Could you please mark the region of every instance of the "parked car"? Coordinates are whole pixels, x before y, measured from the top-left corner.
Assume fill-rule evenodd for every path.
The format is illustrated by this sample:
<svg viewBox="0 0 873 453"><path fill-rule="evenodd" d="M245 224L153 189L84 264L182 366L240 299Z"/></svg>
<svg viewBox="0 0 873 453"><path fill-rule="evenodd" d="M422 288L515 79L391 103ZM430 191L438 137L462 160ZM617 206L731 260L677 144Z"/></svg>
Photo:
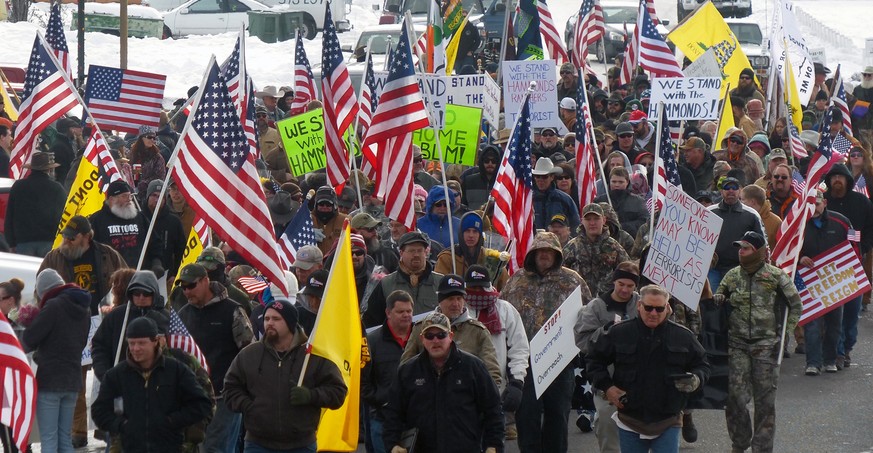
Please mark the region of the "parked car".
<svg viewBox="0 0 873 453"><path fill-rule="evenodd" d="M615 1L602 4L605 29L605 34L603 39L597 42L593 53L599 62L611 60L618 54L625 51L627 35L635 31L639 7L639 2L633 1ZM573 32L578 15L578 11L568 19L565 30L565 43L568 48L572 48ZM669 25L669 21L661 20L656 28L664 37L669 32L665 26ZM668 44L672 48L672 44Z"/></svg>
<svg viewBox="0 0 873 453"><path fill-rule="evenodd" d="M9 178L0 178L0 234L4 233L5 227L5 222L6 212L9 200L9 193L13 184L16 180Z"/></svg>
<svg viewBox="0 0 873 453"><path fill-rule="evenodd" d="M748 19L726 19L727 24L736 38L743 52L749 60L758 77L761 84L766 86L769 72L770 62L769 51L765 42L763 33L758 23Z"/></svg>
<svg viewBox="0 0 873 453"><path fill-rule="evenodd" d="M717 9L725 18L730 17L743 18L751 15L752 11L751 0L712 0L713 4ZM683 20L686 16L690 14L700 5L706 2L706 0L677 0L677 16L679 21Z"/></svg>
<svg viewBox="0 0 873 453"><path fill-rule="evenodd" d="M37 272L43 260L40 258L12 253L0 252L0 281L7 281L13 278L19 278L23 280L26 285L22 294L22 302L32 302L35 287Z"/></svg>

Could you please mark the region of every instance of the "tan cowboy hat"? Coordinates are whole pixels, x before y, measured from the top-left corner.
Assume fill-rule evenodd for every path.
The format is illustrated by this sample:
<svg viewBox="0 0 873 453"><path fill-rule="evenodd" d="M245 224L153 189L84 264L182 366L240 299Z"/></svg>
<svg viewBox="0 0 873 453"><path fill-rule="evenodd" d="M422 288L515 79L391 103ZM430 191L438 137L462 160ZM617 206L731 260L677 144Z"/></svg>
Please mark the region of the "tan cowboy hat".
<svg viewBox="0 0 873 453"><path fill-rule="evenodd" d="M493 140L493 144L504 144L508 142L511 134L511 130L507 128L503 128L505 129L500 129L497 133L497 138Z"/></svg>
<svg viewBox="0 0 873 453"><path fill-rule="evenodd" d="M33 170L44 171L55 168L61 166L53 161L53 154L45 152L35 152L32 156L30 163L24 165L24 167Z"/></svg>
<svg viewBox="0 0 873 453"><path fill-rule="evenodd" d="M260 91L256 92L256 97L258 98L269 97L280 98L284 97L285 91L279 90L274 86L266 86Z"/></svg>

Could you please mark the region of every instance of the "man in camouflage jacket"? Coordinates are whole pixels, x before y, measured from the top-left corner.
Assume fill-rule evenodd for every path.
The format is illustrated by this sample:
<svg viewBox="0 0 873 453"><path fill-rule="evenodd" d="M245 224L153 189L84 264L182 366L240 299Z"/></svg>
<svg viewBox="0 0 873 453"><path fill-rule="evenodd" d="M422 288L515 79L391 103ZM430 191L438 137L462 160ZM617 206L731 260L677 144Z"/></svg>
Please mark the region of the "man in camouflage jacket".
<svg viewBox="0 0 873 453"><path fill-rule="evenodd" d="M612 273L619 263L630 259L624 248L604 230L606 217L600 205L596 203L591 203L583 208L582 230L584 234L580 234L569 242L564 248L564 266L574 270L582 276L588 284L590 292L596 296L606 292L612 291Z"/></svg>

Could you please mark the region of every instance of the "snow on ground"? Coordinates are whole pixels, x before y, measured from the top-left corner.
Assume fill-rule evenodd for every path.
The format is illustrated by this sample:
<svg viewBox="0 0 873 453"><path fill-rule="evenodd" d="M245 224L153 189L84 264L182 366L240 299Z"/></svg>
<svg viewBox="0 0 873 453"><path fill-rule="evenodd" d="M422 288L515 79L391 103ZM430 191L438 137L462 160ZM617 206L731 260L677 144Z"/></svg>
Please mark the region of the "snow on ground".
<svg viewBox="0 0 873 453"><path fill-rule="evenodd" d="M129 38L128 43L128 68L161 73L168 75L166 92L167 104L184 95L189 87L200 84L204 69L213 53L220 62L228 56L236 39L235 32L209 36L193 36L181 39L165 40L150 38ZM829 68L833 69L841 62L845 74L858 73L863 66L861 52L865 38L871 36L867 23L857 19L873 17L873 2L866 0L796 0L795 4L824 23L852 38L855 48L837 48L815 35L814 31L804 26L800 27L807 33L807 45L812 48L826 47ZM249 71L258 87L269 85L292 85L293 56L294 40L269 44L254 38L247 38L247 58ZM24 66L28 60L36 29L44 28L45 18L35 14L34 23L0 23L0 34L4 39L4 52L0 62ZM354 27L352 31L339 34L341 45L353 45L364 28L378 23L380 0L352 0L348 17ZM116 67L119 63L119 46L117 37L99 33L85 33L86 62ZM580 2L572 0L552 0L549 5L561 37L566 26L566 19L577 11ZM761 25L767 35L776 0L755 0L753 14L748 18ZM659 15L673 27L676 23L676 2L672 0L654 0ZM312 66L319 66L321 58L321 34L313 40L304 42ZM77 43L75 31L66 30L66 36L76 68ZM64 13L68 29L71 18L71 9Z"/></svg>

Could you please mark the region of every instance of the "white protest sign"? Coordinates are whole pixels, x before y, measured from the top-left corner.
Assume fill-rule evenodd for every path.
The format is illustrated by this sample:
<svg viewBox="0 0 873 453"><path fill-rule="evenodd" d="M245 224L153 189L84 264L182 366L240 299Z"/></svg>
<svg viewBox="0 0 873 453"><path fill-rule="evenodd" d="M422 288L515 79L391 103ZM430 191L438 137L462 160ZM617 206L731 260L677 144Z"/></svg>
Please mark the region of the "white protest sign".
<svg viewBox="0 0 873 453"><path fill-rule="evenodd" d="M562 124L558 114L557 83L555 60L532 60L528 61L504 61L502 66L505 120L506 127L511 128L516 121L525 94L531 82L536 82L536 87L530 97L531 107L531 123L533 127L544 127L548 126L557 127Z"/></svg>
<svg viewBox="0 0 873 453"><path fill-rule="evenodd" d="M721 78L722 74L722 70L718 63L715 53L715 47L711 47L688 66L682 70L683 74L687 77L716 77Z"/></svg>
<svg viewBox="0 0 873 453"><path fill-rule="evenodd" d="M823 315L827 312L856 297L870 291L870 285L857 254L848 241L844 241L812 258L814 265L811 269L801 265L797 270L797 275L803 280L803 285L797 285L803 308L798 325L803 325Z"/></svg>
<svg viewBox="0 0 873 453"><path fill-rule="evenodd" d="M700 297L719 235L723 220L676 186L667 182L667 193L663 208L652 236L652 244L642 274L654 283L666 289L675 297L696 312Z"/></svg>
<svg viewBox="0 0 873 453"><path fill-rule="evenodd" d="M437 128L442 128L444 124L445 111L447 102L447 77L434 74L427 74L417 73L416 76L421 94L427 109L433 114L433 118L437 124ZM376 83L376 95L380 96L385 84L388 73L387 71L374 71L374 75Z"/></svg>
<svg viewBox="0 0 873 453"><path fill-rule="evenodd" d="M787 55L790 60L801 103L805 104L810 97L812 92L814 79L814 65L804 38L794 14L793 5L789 0L780 1L773 18L773 33L770 40L771 50L771 65L776 65L776 74L782 74L784 63Z"/></svg>
<svg viewBox="0 0 873 453"><path fill-rule="evenodd" d="M865 48L863 56L863 61L865 66L873 65L873 38L865 38Z"/></svg>
<svg viewBox="0 0 873 453"><path fill-rule="evenodd" d="M96 332L98 328L102 321L102 315L96 315L91 317L90 322L90 328L87 340L87 342L82 354L81 363L82 366L87 366L92 364L93 362L91 347L91 343Z"/></svg>
<svg viewBox="0 0 873 453"><path fill-rule="evenodd" d="M581 290L578 286L543 325L530 342L530 358L532 378L535 386L536 397L539 398L554 380L566 367L579 352L575 342L574 328L579 312L582 308Z"/></svg>
<svg viewBox="0 0 873 453"><path fill-rule="evenodd" d="M499 112L500 90L496 82L488 74L476 74L472 75L466 75L446 77L446 102L450 104L481 108L483 112L483 118L494 127L498 127Z"/></svg>
<svg viewBox="0 0 873 453"><path fill-rule="evenodd" d="M656 78L652 80L650 108L649 117L656 117L655 110L659 102L663 102L668 117L672 120L707 120L719 118L719 111L718 106L722 82L720 77L699 78L695 77L669 78Z"/></svg>
<svg viewBox="0 0 873 453"><path fill-rule="evenodd" d="M816 48L810 48L809 52L811 60L815 63L819 63L825 66L827 66L826 48L822 47Z"/></svg>

